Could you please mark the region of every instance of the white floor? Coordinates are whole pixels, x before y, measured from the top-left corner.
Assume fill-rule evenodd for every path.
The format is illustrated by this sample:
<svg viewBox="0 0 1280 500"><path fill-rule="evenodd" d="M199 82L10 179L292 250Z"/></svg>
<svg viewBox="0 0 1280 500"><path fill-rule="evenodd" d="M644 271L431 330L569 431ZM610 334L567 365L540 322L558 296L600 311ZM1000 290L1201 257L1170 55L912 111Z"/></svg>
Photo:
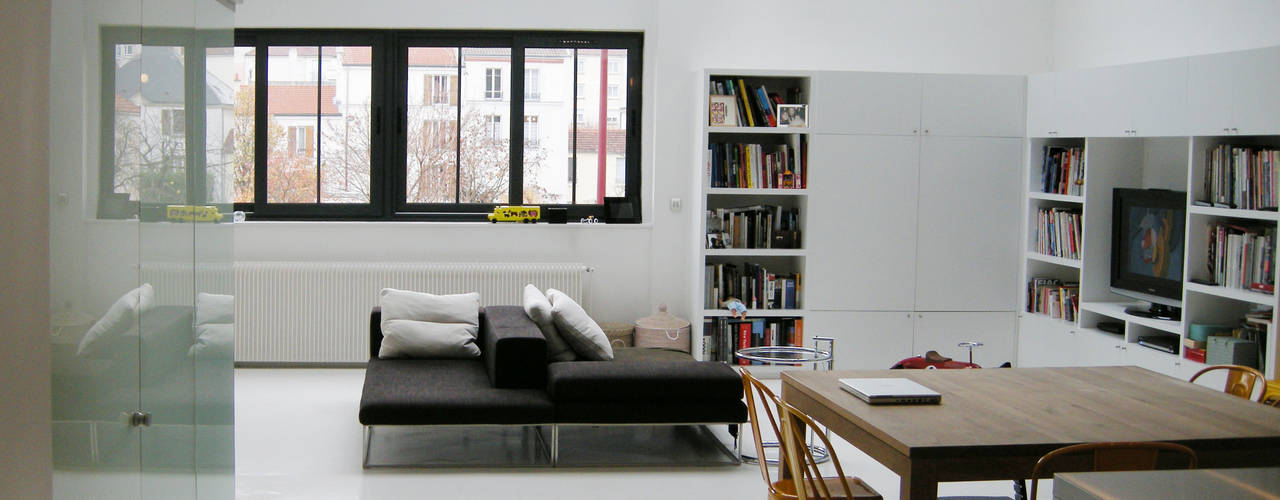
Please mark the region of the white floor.
<svg viewBox="0 0 1280 500"><path fill-rule="evenodd" d="M363 378L363 369L238 369L235 376L236 450L236 486L238 500L321 499L358 499L373 500L415 498L448 499L551 499L582 498L605 499L766 498L766 488L757 465L750 464L734 467L704 467L572 469L560 468L511 469L466 469L364 470L361 466L362 428L356 419ZM845 442L836 439L836 451L847 474L860 476L887 499L898 498L898 477ZM1012 495L1011 481L973 483L943 483L940 488L940 495ZM1051 498L1046 490L1041 498Z"/></svg>

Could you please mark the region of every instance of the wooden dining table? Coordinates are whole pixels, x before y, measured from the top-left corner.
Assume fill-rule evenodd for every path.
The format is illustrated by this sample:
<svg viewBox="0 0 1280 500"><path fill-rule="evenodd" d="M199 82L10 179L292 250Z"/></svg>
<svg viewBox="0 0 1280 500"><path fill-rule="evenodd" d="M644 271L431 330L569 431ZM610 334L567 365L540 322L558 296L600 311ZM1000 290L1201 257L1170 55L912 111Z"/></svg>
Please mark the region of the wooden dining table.
<svg viewBox="0 0 1280 500"><path fill-rule="evenodd" d="M943 370L794 371L782 372L782 399L803 412L901 477L901 499L935 499L939 482L954 481L1013 480L1029 478L1035 462L1048 451L1071 444L1106 441L1168 441L1187 445L1198 453L1200 466L1222 468L1280 466L1280 410L1133 366ZM940 405L871 405L840 388L838 378L909 378L942 394Z"/></svg>

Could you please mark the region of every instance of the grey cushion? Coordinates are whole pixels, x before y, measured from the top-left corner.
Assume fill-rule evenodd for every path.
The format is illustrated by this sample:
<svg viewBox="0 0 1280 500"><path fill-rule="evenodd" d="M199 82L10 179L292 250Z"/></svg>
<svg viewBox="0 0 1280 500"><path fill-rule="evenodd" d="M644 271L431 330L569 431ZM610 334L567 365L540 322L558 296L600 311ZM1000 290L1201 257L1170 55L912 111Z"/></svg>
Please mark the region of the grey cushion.
<svg viewBox="0 0 1280 500"><path fill-rule="evenodd" d="M553 405L546 392L540 389L504 389L491 387L484 364L478 360L418 360L402 359L386 360L375 358L368 361L358 420L365 425L412 425L491 424L526 425L552 422L554 418Z"/></svg>
<svg viewBox="0 0 1280 500"><path fill-rule="evenodd" d="M685 360L643 360L647 356L668 357L667 351L651 352L644 348L619 349L619 361L576 361L551 363L548 368L548 391L558 404L565 401L593 401L730 400L740 400L742 396L742 382L737 372L725 363L695 361L680 353Z"/></svg>

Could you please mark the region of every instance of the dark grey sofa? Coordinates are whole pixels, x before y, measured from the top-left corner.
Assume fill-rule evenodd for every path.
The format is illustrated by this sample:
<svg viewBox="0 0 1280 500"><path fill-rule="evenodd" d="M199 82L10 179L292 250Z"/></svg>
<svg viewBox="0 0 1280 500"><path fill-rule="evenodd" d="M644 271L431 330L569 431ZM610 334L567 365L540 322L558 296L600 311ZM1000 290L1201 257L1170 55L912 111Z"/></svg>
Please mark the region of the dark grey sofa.
<svg viewBox="0 0 1280 500"><path fill-rule="evenodd" d="M579 361L547 363L546 339L520 306L492 306L481 310L478 340L482 355L477 359L380 359L377 355L381 344L380 309L373 309L370 321L370 352L358 418L363 426L503 425L551 427L552 466L555 461L559 425L630 424L738 424L746 421L746 407L742 400L742 383L736 371L724 363L696 361L684 352L639 348L616 348L614 361Z"/></svg>

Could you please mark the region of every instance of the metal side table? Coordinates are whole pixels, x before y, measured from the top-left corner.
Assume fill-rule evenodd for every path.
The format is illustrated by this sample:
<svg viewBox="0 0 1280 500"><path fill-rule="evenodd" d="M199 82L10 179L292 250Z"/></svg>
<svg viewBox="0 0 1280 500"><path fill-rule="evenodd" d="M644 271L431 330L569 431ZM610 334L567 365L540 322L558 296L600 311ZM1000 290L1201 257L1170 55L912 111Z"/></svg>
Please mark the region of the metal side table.
<svg viewBox="0 0 1280 500"><path fill-rule="evenodd" d="M814 347L792 346L769 346L741 348L734 353L737 358L769 365L793 365L797 366L810 365L815 372L823 364L828 372L833 369L833 357L834 339L830 337L813 337ZM808 445L817 463L824 463L830 460L830 452L820 444L814 444L812 435L808 435ZM762 448L778 448L781 444L776 441L762 443ZM743 454L743 461L749 463L755 463L758 458ZM765 457L766 464L777 465L778 459Z"/></svg>

